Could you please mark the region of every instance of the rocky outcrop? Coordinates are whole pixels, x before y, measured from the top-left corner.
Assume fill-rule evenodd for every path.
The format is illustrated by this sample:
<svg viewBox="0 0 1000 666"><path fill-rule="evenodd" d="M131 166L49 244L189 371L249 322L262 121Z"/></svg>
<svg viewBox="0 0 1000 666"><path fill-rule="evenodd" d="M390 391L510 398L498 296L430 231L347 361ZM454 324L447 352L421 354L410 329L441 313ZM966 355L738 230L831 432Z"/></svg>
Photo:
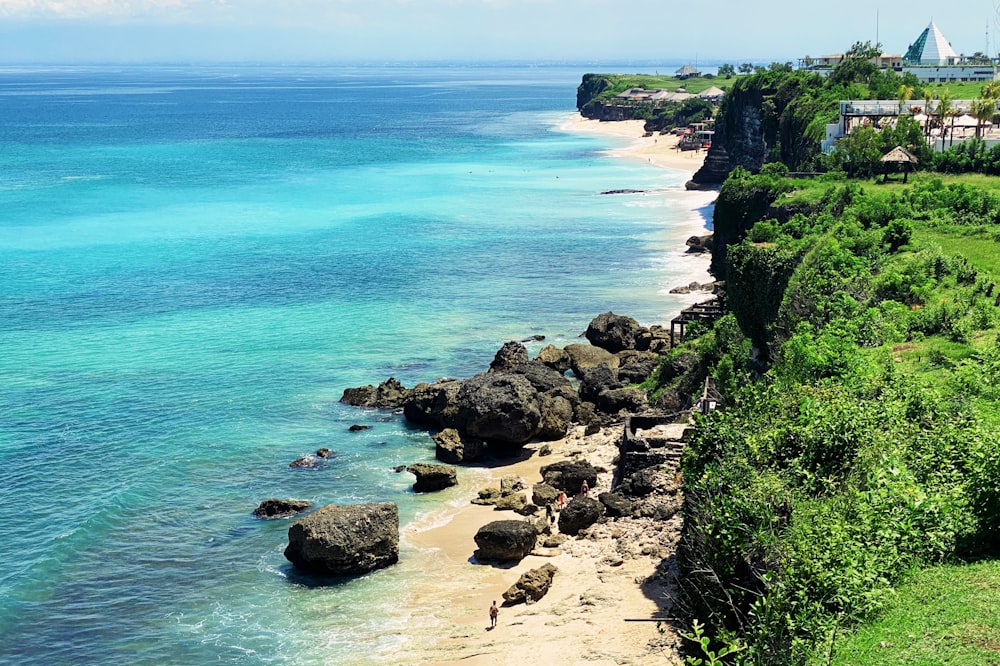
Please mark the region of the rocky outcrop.
<svg viewBox="0 0 1000 666"><path fill-rule="evenodd" d="M576 496L562 510L559 515L558 526L560 532L569 535L576 535L582 530L596 523L604 514L604 505L598 500L585 496Z"/></svg>
<svg viewBox="0 0 1000 666"><path fill-rule="evenodd" d="M490 366L489 371L494 372L508 371L525 364L529 363L529 356L527 350L522 343L511 341L504 344L496 354L494 359Z"/></svg>
<svg viewBox="0 0 1000 666"><path fill-rule="evenodd" d="M530 570L521 575L518 581L502 594L506 602L514 604L519 603L534 603L546 595L558 570L554 565L547 563L541 567Z"/></svg>
<svg viewBox="0 0 1000 666"><path fill-rule="evenodd" d="M570 366L575 376L584 381L590 372L598 368L604 367L616 369L620 360L612 353L602 348L591 345L579 344L569 344L564 349L570 360Z"/></svg>
<svg viewBox="0 0 1000 666"><path fill-rule="evenodd" d="M544 482L536 484L532 487L532 502L538 506L544 506L548 504L553 503L558 499L559 490L555 487Z"/></svg>
<svg viewBox="0 0 1000 666"><path fill-rule="evenodd" d="M562 374L568 371L571 367L570 358L566 351L550 344L543 348L536 357L535 362L543 364Z"/></svg>
<svg viewBox="0 0 1000 666"><path fill-rule="evenodd" d="M608 492L602 493L598 496L598 500L604 505L606 515L610 517L621 517L633 515L633 503L620 492L615 492Z"/></svg>
<svg viewBox="0 0 1000 666"><path fill-rule="evenodd" d="M463 382L456 380L443 380L432 384L420 383L411 390L408 399L403 406L405 418L410 422L425 425L431 425L442 428L452 427L448 425L454 418L455 401Z"/></svg>
<svg viewBox="0 0 1000 666"><path fill-rule="evenodd" d="M289 543L284 552L285 557L297 567L307 572L322 575L357 575L388 566L398 561L398 509L392 502L356 505L328 505L297 521L288 530Z"/></svg>
<svg viewBox="0 0 1000 666"><path fill-rule="evenodd" d="M687 253L711 253L714 235L712 233L700 236L692 236L686 241L686 245L688 248Z"/></svg>
<svg viewBox="0 0 1000 666"><path fill-rule="evenodd" d="M485 452L486 444L483 440L474 437L461 435L456 429L448 428L432 436L435 445L435 454L437 459L446 463L465 463L479 461Z"/></svg>
<svg viewBox="0 0 1000 666"><path fill-rule="evenodd" d="M637 349L636 345L639 334L643 327L633 318L616 314L612 312L606 312L594 318L588 326L585 336L590 343L613 353Z"/></svg>
<svg viewBox="0 0 1000 666"><path fill-rule="evenodd" d="M419 463L407 466L406 471L414 475L417 479L412 489L416 492L431 492L438 491L451 486L457 485L456 467L445 465Z"/></svg>
<svg viewBox="0 0 1000 666"><path fill-rule="evenodd" d="M519 561L534 549L538 534L536 528L529 522L517 520L492 521L479 529L474 538L478 548L474 555L477 560Z"/></svg>
<svg viewBox="0 0 1000 666"><path fill-rule="evenodd" d="M618 378L622 381L633 384L641 383L651 375L657 367L660 359L660 355L652 352L643 352L631 350L626 350L617 354L619 361Z"/></svg>
<svg viewBox="0 0 1000 666"><path fill-rule="evenodd" d="M537 432L541 419L538 392L523 375L508 373L489 373L476 376L462 383L455 400L455 423L446 423L467 434L501 445L521 445L531 440Z"/></svg>
<svg viewBox="0 0 1000 666"><path fill-rule="evenodd" d="M253 511L253 515L258 518L265 519L273 519L289 517L301 512L311 507L313 503L307 500L285 499L270 498L261 502L257 508Z"/></svg>
<svg viewBox="0 0 1000 666"><path fill-rule="evenodd" d="M589 487L594 487L597 481L598 469L585 460L569 460L555 463L542 467L540 471L546 484L566 492L571 495L579 492L584 481Z"/></svg>
<svg viewBox="0 0 1000 666"><path fill-rule="evenodd" d="M349 388L344 391L340 401L353 406L374 408L393 409L401 407L404 402L408 397L409 391L403 387L399 381L394 378L390 378L375 387L370 385L356 388Z"/></svg>

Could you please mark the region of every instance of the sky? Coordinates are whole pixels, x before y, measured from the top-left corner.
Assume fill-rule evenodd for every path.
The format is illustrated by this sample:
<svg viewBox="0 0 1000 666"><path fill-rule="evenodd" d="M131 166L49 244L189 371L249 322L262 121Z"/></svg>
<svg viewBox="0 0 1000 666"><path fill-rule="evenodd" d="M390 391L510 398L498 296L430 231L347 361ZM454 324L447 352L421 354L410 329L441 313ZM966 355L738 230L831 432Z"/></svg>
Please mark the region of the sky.
<svg viewBox="0 0 1000 666"><path fill-rule="evenodd" d="M885 5L857 0L826 4L804 0L711 0L702 4L672 0L0 0L0 64L45 63L79 64L109 62L400 62L434 60L566 62L767 63L842 52L858 41L880 41L887 52L902 54L933 18L958 53L970 54L988 49L995 56L1000 50L1000 0L959 0L957 6L935 0L913 0Z"/></svg>

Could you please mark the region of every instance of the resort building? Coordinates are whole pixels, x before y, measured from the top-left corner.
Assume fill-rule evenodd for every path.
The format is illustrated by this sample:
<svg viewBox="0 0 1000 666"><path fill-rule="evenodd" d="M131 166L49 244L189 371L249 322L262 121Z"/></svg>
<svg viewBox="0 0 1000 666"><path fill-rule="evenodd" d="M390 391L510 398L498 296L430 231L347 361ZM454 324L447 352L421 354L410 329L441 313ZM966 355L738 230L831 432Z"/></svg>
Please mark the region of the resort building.
<svg viewBox="0 0 1000 666"><path fill-rule="evenodd" d="M900 73L911 73L924 83L964 82L984 82L1000 79L1000 73L995 59L972 59L959 54L932 20L902 56L884 53L875 59L876 65L883 69L891 69ZM799 67L827 74L841 62L846 54L840 53L815 58L807 57L799 59Z"/></svg>

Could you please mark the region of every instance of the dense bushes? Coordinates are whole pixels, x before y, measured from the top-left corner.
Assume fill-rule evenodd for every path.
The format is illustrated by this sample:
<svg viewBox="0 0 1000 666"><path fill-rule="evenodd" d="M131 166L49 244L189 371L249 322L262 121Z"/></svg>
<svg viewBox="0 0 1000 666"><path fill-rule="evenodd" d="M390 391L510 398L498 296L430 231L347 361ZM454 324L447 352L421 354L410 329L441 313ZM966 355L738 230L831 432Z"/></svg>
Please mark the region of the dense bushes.
<svg viewBox="0 0 1000 666"><path fill-rule="evenodd" d="M780 176L740 174L722 189L748 209L730 214L750 227L726 255L730 315L690 348L698 350L725 397L725 410L700 417L683 461L685 485L684 530L678 552L677 612L688 624L700 620L713 648L744 644L725 661L752 664L797 664L826 649L839 630L877 615L893 585L914 568L949 559L982 556L1000 544L1000 432L995 415L1000 393L1000 346L994 282L971 264L920 241L920 230L988 225L1000 208L995 194L932 180L893 194L834 185L811 212L785 215L771 207L782 187Z"/></svg>

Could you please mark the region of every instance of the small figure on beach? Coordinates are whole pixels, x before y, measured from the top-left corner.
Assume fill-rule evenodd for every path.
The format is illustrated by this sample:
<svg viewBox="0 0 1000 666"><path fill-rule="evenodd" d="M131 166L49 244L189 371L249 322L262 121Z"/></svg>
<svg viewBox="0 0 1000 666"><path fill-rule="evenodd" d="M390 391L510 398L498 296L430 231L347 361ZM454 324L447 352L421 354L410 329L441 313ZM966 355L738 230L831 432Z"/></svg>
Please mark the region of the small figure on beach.
<svg viewBox="0 0 1000 666"><path fill-rule="evenodd" d="M489 614L491 623L490 627L491 629L495 627L497 623L498 616L499 610L496 604L496 601L494 600L489 610Z"/></svg>
<svg viewBox="0 0 1000 666"><path fill-rule="evenodd" d="M546 503L546 514L549 524L552 524L554 521L554 513L552 503Z"/></svg>
<svg viewBox="0 0 1000 666"><path fill-rule="evenodd" d="M560 511L565 507L566 498L565 491L560 491L557 499L558 503L558 507Z"/></svg>
<svg viewBox="0 0 1000 666"><path fill-rule="evenodd" d="M587 496L589 491L589 487L586 480L584 480L581 485L580 494L581 496L585 497Z"/></svg>

